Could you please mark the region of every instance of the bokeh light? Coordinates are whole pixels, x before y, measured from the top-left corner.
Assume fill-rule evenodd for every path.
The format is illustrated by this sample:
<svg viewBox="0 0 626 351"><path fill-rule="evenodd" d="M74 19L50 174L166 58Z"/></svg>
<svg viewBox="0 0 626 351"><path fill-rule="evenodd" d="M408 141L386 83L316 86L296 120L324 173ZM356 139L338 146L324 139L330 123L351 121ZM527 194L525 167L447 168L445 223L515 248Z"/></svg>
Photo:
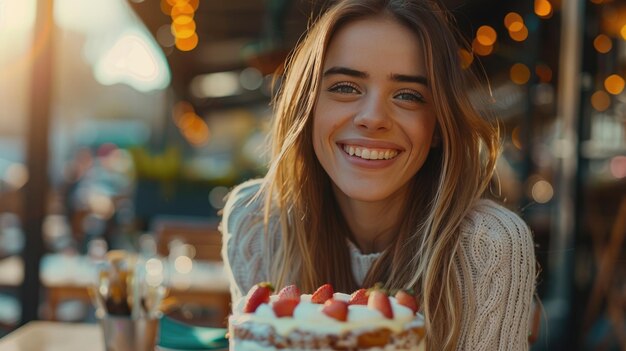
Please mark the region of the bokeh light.
<svg viewBox="0 0 626 351"><path fill-rule="evenodd" d="M173 5L168 2L170 1L165 0L161 0L160 5L161 10L163 14L169 15L171 14L172 8Z"/></svg>
<svg viewBox="0 0 626 351"><path fill-rule="evenodd" d="M475 54L482 56L486 56L492 53L493 51L493 46L487 46L483 45L476 39L475 38L472 42L472 49Z"/></svg>
<svg viewBox="0 0 626 351"><path fill-rule="evenodd" d="M524 22L523 19L518 13L514 12L510 12L505 16L504 21L505 27L510 31L519 31L524 26Z"/></svg>
<svg viewBox="0 0 626 351"><path fill-rule="evenodd" d="M604 86L607 91L611 94L615 95L619 95L624 89L625 83L624 79L621 76L614 74L606 78L604 82Z"/></svg>
<svg viewBox="0 0 626 351"><path fill-rule="evenodd" d="M535 68L535 72L536 74L539 78L540 82L545 83L549 83L552 79L553 73L551 68L545 64L537 64Z"/></svg>
<svg viewBox="0 0 626 351"><path fill-rule="evenodd" d="M510 37L515 41L521 42L527 39L528 35L528 28L524 25L522 25L521 29L516 31L514 31L510 30L509 33Z"/></svg>
<svg viewBox="0 0 626 351"><path fill-rule="evenodd" d="M208 126L204 120L200 118L195 118L190 120L182 130L183 134L190 143L195 146L201 146L205 145L208 141L210 137L210 132Z"/></svg>
<svg viewBox="0 0 626 351"><path fill-rule="evenodd" d="M198 43L198 37L196 33L194 32L192 36L186 38L182 38L176 37L175 42L176 48L182 51L190 51L197 47Z"/></svg>
<svg viewBox="0 0 626 351"><path fill-rule="evenodd" d="M194 108L189 102L185 101L178 101L174 106L172 112L172 117L174 122L176 126L181 127L185 114L191 113L191 114L195 115Z"/></svg>
<svg viewBox="0 0 626 351"><path fill-rule="evenodd" d="M525 65L521 63L516 63L511 67L510 72L510 79L515 83L521 85L525 84L529 81L530 77L530 72L529 68Z"/></svg>
<svg viewBox="0 0 626 351"><path fill-rule="evenodd" d="M160 259L152 258L151 258L146 261L145 265L145 269L148 275L158 275L163 274L163 264Z"/></svg>
<svg viewBox="0 0 626 351"><path fill-rule="evenodd" d="M174 19L180 16L188 16L193 17L194 15L195 10L194 9L191 5L186 2L178 2L177 4L173 6L171 11L170 16Z"/></svg>
<svg viewBox="0 0 626 351"><path fill-rule="evenodd" d="M262 86L263 82L263 76L261 72L257 69L253 67L247 67L241 71L239 77L239 81L241 85L244 89L253 91L258 89Z"/></svg>
<svg viewBox="0 0 626 351"><path fill-rule="evenodd" d="M191 272L193 268L193 264L192 259L186 256L178 256L175 260L174 264L176 271L183 274L187 274Z"/></svg>
<svg viewBox="0 0 626 351"><path fill-rule="evenodd" d="M209 193L209 201L212 206L213 207L217 209L221 209L224 207L225 203L225 199L229 192L229 188L222 186L215 186Z"/></svg>
<svg viewBox="0 0 626 351"><path fill-rule="evenodd" d="M603 53L608 53L612 48L612 43L611 39L607 36L603 34L600 34L595 38L593 43L594 47L598 52Z"/></svg>
<svg viewBox="0 0 626 351"><path fill-rule="evenodd" d="M182 15L173 19L171 27L171 32L174 37L183 39L191 37L195 34L196 28L196 24L192 17L187 15Z"/></svg>
<svg viewBox="0 0 626 351"><path fill-rule="evenodd" d="M157 33L158 40L165 47L175 46L179 51L191 51L197 47L199 39L196 30L196 23L194 19L195 12L199 5L199 0L161 0L161 8L162 12L170 16L172 21L170 26L170 30L173 42L170 45L170 39L165 33Z"/></svg>
<svg viewBox="0 0 626 351"><path fill-rule="evenodd" d="M534 10L535 14L541 18L549 18L552 16L553 12L553 8L551 3L547 0L535 0L534 3Z"/></svg>
<svg viewBox="0 0 626 351"><path fill-rule="evenodd" d="M162 47L169 48L175 45L175 38L173 34L172 35L171 25L166 25L161 26L157 29L156 36L157 41Z"/></svg>
<svg viewBox="0 0 626 351"><path fill-rule="evenodd" d="M544 180L539 180L532 185L531 193L533 200L541 204L549 202L553 198L554 192L552 185L548 181Z"/></svg>
<svg viewBox="0 0 626 351"><path fill-rule="evenodd" d="M609 167L612 176L618 179L625 178L626 176L626 156L619 155L614 157L610 160Z"/></svg>
<svg viewBox="0 0 626 351"><path fill-rule="evenodd" d="M5 169L5 173L3 178L6 183L15 189L19 189L23 187L27 183L29 179L29 173L27 168L24 164L18 163L13 163Z"/></svg>
<svg viewBox="0 0 626 351"><path fill-rule="evenodd" d="M487 25L482 25L484 26L479 27L476 34L476 39L481 45L486 46L493 46L497 39L497 34L495 30L491 27Z"/></svg>
<svg viewBox="0 0 626 351"><path fill-rule="evenodd" d="M592 94L591 99L591 103L593 108L597 111L601 112L605 111L609 108L611 103L611 99L609 95L605 92L603 91L597 91Z"/></svg>

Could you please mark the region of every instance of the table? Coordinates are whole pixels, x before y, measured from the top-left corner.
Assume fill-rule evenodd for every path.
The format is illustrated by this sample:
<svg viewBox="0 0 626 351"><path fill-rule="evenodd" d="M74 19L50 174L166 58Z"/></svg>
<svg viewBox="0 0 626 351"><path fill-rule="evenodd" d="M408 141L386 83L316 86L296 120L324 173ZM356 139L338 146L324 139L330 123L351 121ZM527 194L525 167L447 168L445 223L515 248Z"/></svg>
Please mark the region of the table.
<svg viewBox="0 0 626 351"><path fill-rule="evenodd" d="M43 257L41 263L41 281L47 292L48 311L47 318L55 320L57 308L62 301L72 299L82 300L91 303L88 288L94 282L97 275L94 266L87 256L76 255L48 254ZM223 270L224 266L222 262L204 261L193 261L190 271L184 274L178 273L172 276L169 296L180 302L214 306L218 308L219 320L225 320L230 310L230 298L229 281ZM0 260L0 286L19 286L23 276L23 264L20 257L15 256Z"/></svg>
<svg viewBox="0 0 626 351"><path fill-rule="evenodd" d="M44 321L33 321L19 328L0 340L0 350L5 351L82 351L86 350L95 351L105 351L102 332L99 324L79 324Z"/></svg>
<svg viewBox="0 0 626 351"><path fill-rule="evenodd" d="M33 321L19 328L3 338L0 338L0 350L5 351L105 351L105 348L102 330L100 324L75 323L44 321ZM156 346L155 351L177 351ZM211 350L214 351L228 351L226 350Z"/></svg>

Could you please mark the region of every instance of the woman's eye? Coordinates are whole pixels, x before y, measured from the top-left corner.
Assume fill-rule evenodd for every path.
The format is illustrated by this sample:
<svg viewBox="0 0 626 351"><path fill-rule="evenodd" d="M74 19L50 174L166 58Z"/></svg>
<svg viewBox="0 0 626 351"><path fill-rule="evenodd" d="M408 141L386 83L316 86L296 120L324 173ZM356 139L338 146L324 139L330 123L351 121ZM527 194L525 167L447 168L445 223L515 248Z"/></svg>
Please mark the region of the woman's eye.
<svg viewBox="0 0 626 351"><path fill-rule="evenodd" d="M354 86L350 84L344 83L340 83L332 86L328 89L330 92L334 92L342 94L357 94L361 92Z"/></svg>
<svg viewBox="0 0 626 351"><path fill-rule="evenodd" d="M410 101L423 103L426 102L424 98L420 93L412 91L410 92L406 91L404 92L400 92L394 97L400 100Z"/></svg>

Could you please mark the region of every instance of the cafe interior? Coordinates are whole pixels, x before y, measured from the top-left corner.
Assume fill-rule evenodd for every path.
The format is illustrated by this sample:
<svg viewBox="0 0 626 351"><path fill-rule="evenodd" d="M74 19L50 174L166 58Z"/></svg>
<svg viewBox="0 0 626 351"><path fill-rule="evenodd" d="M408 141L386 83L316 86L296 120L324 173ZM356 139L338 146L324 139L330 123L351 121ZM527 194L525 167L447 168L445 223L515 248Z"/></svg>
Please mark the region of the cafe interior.
<svg viewBox="0 0 626 351"><path fill-rule="evenodd" d="M202 349L202 342L165 329L169 323L213 330L225 327L230 308L229 285L221 258L220 210L230 189L241 181L264 176L268 156L263 150L272 117L271 99L285 59L314 17L333 1L285 0L0 0L0 344L34 323L51 332L64 325L98 335L100 302L89 289L98 283L100 267L110 256L132 254L145 259L145 280L168 288L158 291L151 307L162 314L159 345L163 349ZM488 107L500 119L503 149L497 165L499 201L525 219L533 234L538 271L532 322L532 350L626 350L626 0L444 0L469 46L459 52L464 69L477 71L493 96ZM6 350L49 350L43 338L22 349L6 342ZM57 350L71 350L72 336L60 341Z"/></svg>

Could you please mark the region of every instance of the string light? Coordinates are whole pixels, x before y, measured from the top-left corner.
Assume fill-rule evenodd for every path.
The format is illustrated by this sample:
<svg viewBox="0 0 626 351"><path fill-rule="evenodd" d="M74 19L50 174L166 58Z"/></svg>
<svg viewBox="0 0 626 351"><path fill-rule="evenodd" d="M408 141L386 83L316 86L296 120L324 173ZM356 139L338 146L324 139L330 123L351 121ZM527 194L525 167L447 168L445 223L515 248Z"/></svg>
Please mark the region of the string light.
<svg viewBox="0 0 626 351"><path fill-rule="evenodd" d="M161 0L160 6L162 12L170 16L172 21L170 26L170 30L173 38L175 47L181 51L190 51L197 47L199 39L196 30L197 25L194 19L195 12L199 5L199 0Z"/></svg>

